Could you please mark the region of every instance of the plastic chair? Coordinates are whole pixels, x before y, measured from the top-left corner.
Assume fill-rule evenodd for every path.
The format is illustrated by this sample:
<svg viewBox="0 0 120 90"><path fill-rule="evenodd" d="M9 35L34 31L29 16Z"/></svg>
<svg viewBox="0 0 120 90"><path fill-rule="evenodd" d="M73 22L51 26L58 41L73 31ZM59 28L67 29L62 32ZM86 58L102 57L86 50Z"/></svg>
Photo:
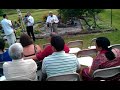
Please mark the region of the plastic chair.
<svg viewBox="0 0 120 90"><path fill-rule="evenodd" d="M47 81L81 81L81 79L78 73L74 73L70 74L66 74L55 76L54 76L47 78L46 82Z"/></svg>
<svg viewBox="0 0 120 90"><path fill-rule="evenodd" d="M90 43L90 46L88 47L89 49L96 49L95 43L97 38L93 38ZM94 45L93 44L94 44ZM93 46L92 45L93 45Z"/></svg>
<svg viewBox="0 0 120 90"><path fill-rule="evenodd" d="M77 53L77 57L79 58L80 57L91 56L92 57L97 54L97 53L96 49L85 49L83 50L82 50Z"/></svg>
<svg viewBox="0 0 120 90"><path fill-rule="evenodd" d="M70 49L69 53L71 53L75 54L79 51L82 50L83 44L83 40L77 40L73 41L70 41L66 44L68 45Z"/></svg>
<svg viewBox="0 0 120 90"><path fill-rule="evenodd" d="M90 67L91 66L93 61L93 57L96 56L97 51L95 50L97 49L84 49L86 50L82 50L77 53L77 57L80 64L80 65Z"/></svg>
<svg viewBox="0 0 120 90"><path fill-rule="evenodd" d="M114 45L110 45L109 47L116 48L120 49L120 44L112 44Z"/></svg>
<svg viewBox="0 0 120 90"><path fill-rule="evenodd" d="M94 71L93 76L93 80L102 81L110 81L115 80L120 81L120 66L117 66L113 67L101 69L98 69Z"/></svg>

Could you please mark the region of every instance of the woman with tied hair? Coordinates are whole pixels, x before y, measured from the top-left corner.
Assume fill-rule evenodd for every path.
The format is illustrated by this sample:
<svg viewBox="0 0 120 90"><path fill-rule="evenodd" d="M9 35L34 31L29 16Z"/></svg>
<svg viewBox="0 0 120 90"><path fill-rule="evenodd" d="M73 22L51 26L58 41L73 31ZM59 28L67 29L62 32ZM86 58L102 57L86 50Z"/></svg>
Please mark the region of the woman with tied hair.
<svg viewBox="0 0 120 90"><path fill-rule="evenodd" d="M100 69L106 68L113 67L120 65L120 50L116 48L113 49L108 47L110 46L110 40L109 42L108 38L104 37L98 37L96 40L96 49L98 52L98 53L94 59L91 67L89 68L85 68L83 69L81 74L82 74L83 81L84 80L92 80L92 77L91 76L95 70Z"/></svg>

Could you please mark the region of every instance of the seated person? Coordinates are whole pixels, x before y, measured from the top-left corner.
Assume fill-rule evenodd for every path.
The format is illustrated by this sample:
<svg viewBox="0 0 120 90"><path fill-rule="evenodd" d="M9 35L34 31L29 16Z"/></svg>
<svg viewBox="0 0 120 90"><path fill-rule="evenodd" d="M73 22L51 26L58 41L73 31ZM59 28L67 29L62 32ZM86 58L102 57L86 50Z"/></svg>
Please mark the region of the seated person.
<svg viewBox="0 0 120 90"><path fill-rule="evenodd" d="M46 80L46 76L47 78L49 77L62 74L72 73L76 73L78 69L79 70L80 69L80 65L77 58L74 54L71 54L65 53L64 48L65 43L63 39L61 38L63 37L57 36L53 36L51 39L51 45L54 52L53 51L52 55L48 55L50 56L44 58L43 60L42 67L42 77L43 79L41 80Z"/></svg>
<svg viewBox="0 0 120 90"><path fill-rule="evenodd" d="M8 50L4 50L5 48L5 42L1 37L0 42L0 62L11 61L12 61L12 60L9 55L8 52Z"/></svg>
<svg viewBox="0 0 120 90"><path fill-rule="evenodd" d="M36 54L36 55L30 57L28 58L32 58L32 59L41 61L46 57L50 55L54 52L51 45L47 45L49 46L46 46L42 52L41 51ZM65 43L64 48L65 53L69 53L69 48ZM59 36L55 33L53 31L50 35L49 41L51 41L51 38L54 36Z"/></svg>
<svg viewBox="0 0 120 90"><path fill-rule="evenodd" d="M9 54L12 59L12 60L10 63L9 61L4 63L3 66L3 72L6 79L6 80L10 81L8 80L37 80L37 76L36 72L37 70L37 66L34 60L30 59L24 60L23 57L23 48L21 44L19 43L16 43L12 44L9 48Z"/></svg>
<svg viewBox="0 0 120 90"><path fill-rule="evenodd" d="M120 50L116 48L112 49L107 47L110 46L110 41L105 37L98 37L96 40L96 49L98 52L97 56L94 58L91 68L85 68L83 69L81 74L82 74L83 81L84 80L92 80L92 77L91 76L95 70L100 69L112 67L120 65Z"/></svg>
<svg viewBox="0 0 120 90"><path fill-rule="evenodd" d="M24 53L23 51L24 57L28 57L34 55L42 50L40 46L39 45L35 45L33 42L33 41L29 36L29 35L23 33L20 37L20 43L22 44L23 48Z"/></svg>

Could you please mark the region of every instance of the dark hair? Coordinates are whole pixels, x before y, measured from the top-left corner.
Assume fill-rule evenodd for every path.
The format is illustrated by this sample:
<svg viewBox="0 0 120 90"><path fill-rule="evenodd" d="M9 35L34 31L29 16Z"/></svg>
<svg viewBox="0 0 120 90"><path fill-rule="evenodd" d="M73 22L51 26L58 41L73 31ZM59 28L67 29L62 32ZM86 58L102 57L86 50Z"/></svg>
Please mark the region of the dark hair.
<svg viewBox="0 0 120 90"><path fill-rule="evenodd" d="M112 51L112 48L108 48L109 45L110 47L110 40L109 42L108 38L104 37L99 37L96 39L96 43L98 47L102 47L103 50L107 50L107 53L106 51L105 55L108 60L112 60L115 59L115 55Z"/></svg>
<svg viewBox="0 0 120 90"><path fill-rule="evenodd" d="M0 40L0 50L4 51L5 45L5 39L4 41L1 37Z"/></svg>
<svg viewBox="0 0 120 90"><path fill-rule="evenodd" d="M30 37L30 36L24 33L20 36L20 43L21 43L23 47L33 44L33 41Z"/></svg>
<svg viewBox="0 0 120 90"><path fill-rule="evenodd" d="M54 32L51 32L50 35L50 37L58 36L58 34Z"/></svg>
<svg viewBox="0 0 120 90"><path fill-rule="evenodd" d="M4 18L8 15L5 14L3 14L3 18Z"/></svg>
<svg viewBox="0 0 120 90"><path fill-rule="evenodd" d="M64 49L64 45L65 43L62 37L58 36L53 36L51 39L51 45L58 51L62 51Z"/></svg>

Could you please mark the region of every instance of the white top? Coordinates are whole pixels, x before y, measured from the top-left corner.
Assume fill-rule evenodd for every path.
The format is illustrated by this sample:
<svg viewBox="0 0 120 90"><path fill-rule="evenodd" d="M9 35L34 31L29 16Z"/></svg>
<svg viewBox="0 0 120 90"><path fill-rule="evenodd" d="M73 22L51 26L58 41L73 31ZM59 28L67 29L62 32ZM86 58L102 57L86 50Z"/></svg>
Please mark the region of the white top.
<svg viewBox="0 0 120 90"><path fill-rule="evenodd" d="M82 49L78 48L70 48L69 54L70 53L75 54Z"/></svg>
<svg viewBox="0 0 120 90"><path fill-rule="evenodd" d="M5 35L9 35L14 32L13 31L11 20L9 20L5 18L1 21L1 24L5 33Z"/></svg>
<svg viewBox="0 0 120 90"><path fill-rule="evenodd" d="M25 79L30 80L36 80L37 74L36 75L37 67L36 62L34 60L30 59L25 60L21 59L19 60L12 60L12 62L5 62L3 65L3 71L4 75L7 80L25 80L23 79L27 80Z"/></svg>
<svg viewBox="0 0 120 90"><path fill-rule="evenodd" d="M27 21L27 26L33 26L34 22L34 18L32 16L28 16L27 18L28 22Z"/></svg>
<svg viewBox="0 0 120 90"><path fill-rule="evenodd" d="M78 58L78 60L80 64L80 65L84 65L90 67L92 65L93 59L93 58L89 56L87 57L82 57Z"/></svg>
<svg viewBox="0 0 120 90"><path fill-rule="evenodd" d="M46 23L58 23L59 21L56 15L51 16L53 17L49 16L47 18Z"/></svg>

